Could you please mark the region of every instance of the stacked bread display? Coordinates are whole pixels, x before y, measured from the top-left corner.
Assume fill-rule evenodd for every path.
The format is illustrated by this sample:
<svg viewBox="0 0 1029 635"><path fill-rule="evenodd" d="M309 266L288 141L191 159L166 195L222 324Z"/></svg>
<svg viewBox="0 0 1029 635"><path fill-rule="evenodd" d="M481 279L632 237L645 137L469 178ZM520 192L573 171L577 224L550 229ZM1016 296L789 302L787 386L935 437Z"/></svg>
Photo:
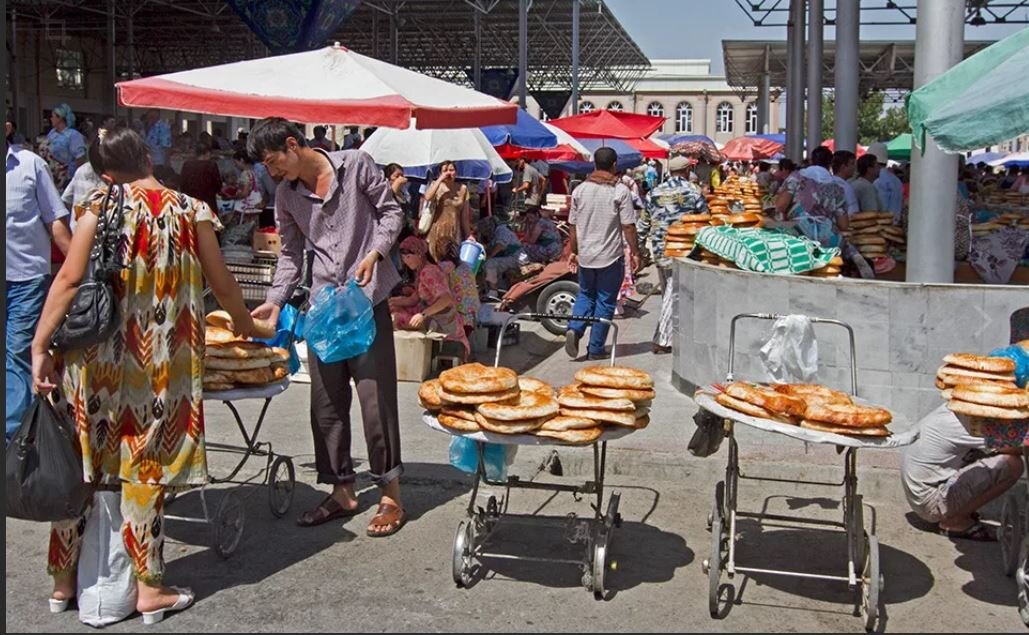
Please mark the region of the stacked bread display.
<svg viewBox="0 0 1029 635"><path fill-rule="evenodd" d="M785 384L765 386L743 382L734 382L714 397L718 403L733 410L755 417L786 423L813 430L852 436L886 437L892 433L885 426L892 421L892 414L885 408L855 404L850 396L845 393L817 384Z"/></svg>
<svg viewBox="0 0 1029 635"><path fill-rule="evenodd" d="M893 217L891 212L867 211L856 214L849 219L849 228L844 234L850 243L854 245L865 258L872 259L887 256L887 243L899 241L901 245L905 240L902 228L898 233L898 228L893 228L892 222Z"/></svg>
<svg viewBox="0 0 1029 635"><path fill-rule="evenodd" d="M695 245L696 235L704 228L710 226L712 215L705 213L684 215L675 223L669 226L666 233L665 248L664 254L669 257L679 257L688 255Z"/></svg>
<svg viewBox="0 0 1029 635"><path fill-rule="evenodd" d="M489 432L500 434L528 434L557 440L572 445L588 444L597 440L608 425L642 429L649 423L649 404L654 396L652 379L644 371L623 367L595 367L585 369L575 376L580 383L567 386L556 392L549 384L530 377L518 377L514 370L471 363L444 371L438 379L424 382L419 389L419 401L423 408L436 415L441 426L458 433Z"/></svg>
<svg viewBox="0 0 1029 635"><path fill-rule="evenodd" d="M936 384L947 403L948 408L957 414L975 418L1014 421L1029 419L1029 390L1017 386L1014 373L1016 365L1014 360L1004 357L992 357L961 353L954 353L944 357L945 365L938 369Z"/></svg>
<svg viewBox="0 0 1029 635"><path fill-rule="evenodd" d="M843 260L841 256L837 255L830 260L826 266L806 272L806 275L810 277L825 278L835 278L841 275Z"/></svg>
<svg viewBox="0 0 1029 635"><path fill-rule="evenodd" d="M215 311L207 316L207 324L205 332L205 350L203 383L205 391L221 391L269 384L288 377L289 354L287 350L239 338L233 332L231 322L224 311ZM259 325L260 335L271 337L275 333L265 325Z"/></svg>

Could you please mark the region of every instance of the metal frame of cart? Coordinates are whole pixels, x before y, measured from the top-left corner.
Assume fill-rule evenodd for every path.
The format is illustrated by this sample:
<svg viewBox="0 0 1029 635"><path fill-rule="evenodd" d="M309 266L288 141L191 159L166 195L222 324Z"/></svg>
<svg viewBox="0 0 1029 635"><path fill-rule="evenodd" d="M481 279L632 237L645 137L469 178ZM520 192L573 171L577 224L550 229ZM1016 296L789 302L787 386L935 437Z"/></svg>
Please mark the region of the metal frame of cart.
<svg viewBox="0 0 1029 635"><path fill-rule="evenodd" d="M1029 625L1029 485L1023 479L1005 495L1002 507L998 539L1003 570L1006 575L1015 577L1019 614L1024 624ZM1029 448L1022 447L1022 456L1026 469L1029 474Z"/></svg>
<svg viewBox="0 0 1029 635"><path fill-rule="evenodd" d="M594 479L581 485L570 485L524 481L512 475L504 481L494 481L487 477L484 459L485 442L477 441L479 458L472 495L467 508L467 518L459 524L453 545L452 572L455 583L461 588L470 586L474 578L476 560L501 559L579 566L582 571L582 585L598 599L606 599L606 571L615 566L609 559L609 549L614 529L621 526L621 517L618 512L621 493L611 493L604 511L604 481L607 452L607 441L593 442ZM565 539L572 544L585 544L584 557L580 559L535 557L507 554L488 548L490 539L500 524L508 525L561 527L565 529ZM572 494L577 501L583 496L595 496L593 518L580 518L573 513L566 516L547 516L508 513L511 493L514 489L538 490ZM490 495L485 507L477 506L479 489L482 484L505 489L501 501ZM618 326L608 319L574 317L588 323L603 323L612 327L611 366L615 363ZM536 321L556 317L549 314L523 313L511 316L505 323L503 333L511 322L518 320ZM499 366L503 338L498 336L495 366Z"/></svg>
<svg viewBox="0 0 1029 635"><path fill-rule="evenodd" d="M837 448L844 452L844 478L838 482L807 481L777 478L747 476L741 471L738 445L734 435L736 422L727 418L724 427L729 449L725 480L716 485L714 506L708 520L711 533L711 555L702 562L702 569L709 578L709 610L713 618L719 616L721 571L725 571L731 581L737 573L777 575L846 583L855 593L856 614L863 616L866 629L870 631L876 627L880 613L880 599L884 581L880 570L878 541L875 535L875 518L874 507L869 530L865 531L862 495L858 494L857 447ZM749 567L738 564L736 553L736 531L738 518L779 521L828 529L842 529L847 533L848 551L848 566L846 575L826 575L803 572ZM837 487L843 486L843 520L837 521L738 510L738 488L740 480ZM736 323L744 318L776 320L787 316L777 314L749 313L736 315L731 321L727 382L733 382ZM848 331L850 344L852 394L857 394L857 376L854 333L850 325L838 320L810 317L811 322L841 326Z"/></svg>

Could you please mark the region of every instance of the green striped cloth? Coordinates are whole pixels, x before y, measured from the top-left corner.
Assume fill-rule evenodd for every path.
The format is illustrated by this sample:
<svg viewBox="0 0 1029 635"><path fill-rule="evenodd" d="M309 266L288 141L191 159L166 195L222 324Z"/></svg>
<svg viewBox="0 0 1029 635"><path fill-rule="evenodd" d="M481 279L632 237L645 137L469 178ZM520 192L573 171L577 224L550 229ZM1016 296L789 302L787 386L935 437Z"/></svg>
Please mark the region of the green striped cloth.
<svg viewBox="0 0 1029 635"><path fill-rule="evenodd" d="M839 256L839 248L825 248L810 239L758 228L735 228L725 225L708 227L701 230L696 239L696 244L736 264L740 269L758 272L777 273L802 273L826 266L832 258Z"/></svg>

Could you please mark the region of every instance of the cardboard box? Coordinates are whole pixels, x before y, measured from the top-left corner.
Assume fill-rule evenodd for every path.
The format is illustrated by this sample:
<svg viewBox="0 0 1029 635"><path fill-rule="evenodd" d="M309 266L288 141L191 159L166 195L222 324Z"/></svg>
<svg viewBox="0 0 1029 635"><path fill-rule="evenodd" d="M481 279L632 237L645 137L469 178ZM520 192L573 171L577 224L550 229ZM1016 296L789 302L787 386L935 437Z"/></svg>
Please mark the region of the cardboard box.
<svg viewBox="0 0 1029 635"><path fill-rule="evenodd" d="M418 331L412 331L396 330L394 334L394 341L398 381L423 382L430 374L434 343L443 340L444 336L438 333L426 333Z"/></svg>
<svg viewBox="0 0 1029 635"><path fill-rule="evenodd" d="M256 251L267 251L279 254L281 250L281 241L277 232L271 233L256 231L253 236L253 249Z"/></svg>

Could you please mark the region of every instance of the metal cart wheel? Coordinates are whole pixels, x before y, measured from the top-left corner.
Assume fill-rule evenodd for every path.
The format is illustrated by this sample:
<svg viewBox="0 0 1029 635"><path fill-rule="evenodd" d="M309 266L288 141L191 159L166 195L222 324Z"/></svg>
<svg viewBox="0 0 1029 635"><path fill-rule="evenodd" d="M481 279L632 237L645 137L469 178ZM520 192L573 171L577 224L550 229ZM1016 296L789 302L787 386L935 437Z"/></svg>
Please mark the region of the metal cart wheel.
<svg viewBox="0 0 1029 635"><path fill-rule="evenodd" d="M852 502L847 524L848 540L850 544L855 571L861 572L866 568L868 555L868 538L864 528L863 519L863 496L855 495Z"/></svg>
<svg viewBox="0 0 1029 635"><path fill-rule="evenodd" d="M1018 587L1017 593L1019 613L1023 623L1029 626L1029 537L1023 537L1021 542L1018 567L1015 574Z"/></svg>
<svg viewBox="0 0 1029 635"><path fill-rule="evenodd" d="M289 511L293 498L295 486L295 469L291 458L286 456L278 456L273 463L269 471L268 490L270 511L276 518L281 518Z"/></svg>
<svg viewBox="0 0 1029 635"><path fill-rule="evenodd" d="M712 618L717 618L719 614L719 589L723 558L724 553L725 531L720 505L716 504L712 510L711 545L710 557L702 563L704 569L708 576L709 582L709 612Z"/></svg>
<svg viewBox="0 0 1029 635"><path fill-rule="evenodd" d="M600 600L604 600L606 593L605 580L606 576L610 531L606 528L602 528L597 531L597 535L594 541L592 559L592 575L590 579L591 583L587 589L593 592L595 599Z"/></svg>
<svg viewBox="0 0 1029 635"><path fill-rule="evenodd" d="M875 630L878 623L880 611L880 594L884 585L884 581L880 573L879 560L879 547L877 538L873 536L868 536L867 557L862 578L862 602L861 613L864 618L866 631L871 632Z"/></svg>
<svg viewBox="0 0 1029 635"><path fill-rule="evenodd" d="M1010 491L1004 498L1000 519L999 536L998 535L1002 565L1005 575L1012 576L1018 567L1022 540L1025 534L1024 519L1025 503L1023 491Z"/></svg>
<svg viewBox="0 0 1029 635"><path fill-rule="evenodd" d="M454 581L458 588L467 588L471 583L472 553L473 555L476 531L474 520L464 520L459 525L455 537L452 558L452 572Z"/></svg>
<svg viewBox="0 0 1029 635"><path fill-rule="evenodd" d="M239 545L245 527L245 511L242 499L235 491L231 490L226 492L222 499L212 523L213 541L213 547L218 555L223 558L229 558Z"/></svg>

